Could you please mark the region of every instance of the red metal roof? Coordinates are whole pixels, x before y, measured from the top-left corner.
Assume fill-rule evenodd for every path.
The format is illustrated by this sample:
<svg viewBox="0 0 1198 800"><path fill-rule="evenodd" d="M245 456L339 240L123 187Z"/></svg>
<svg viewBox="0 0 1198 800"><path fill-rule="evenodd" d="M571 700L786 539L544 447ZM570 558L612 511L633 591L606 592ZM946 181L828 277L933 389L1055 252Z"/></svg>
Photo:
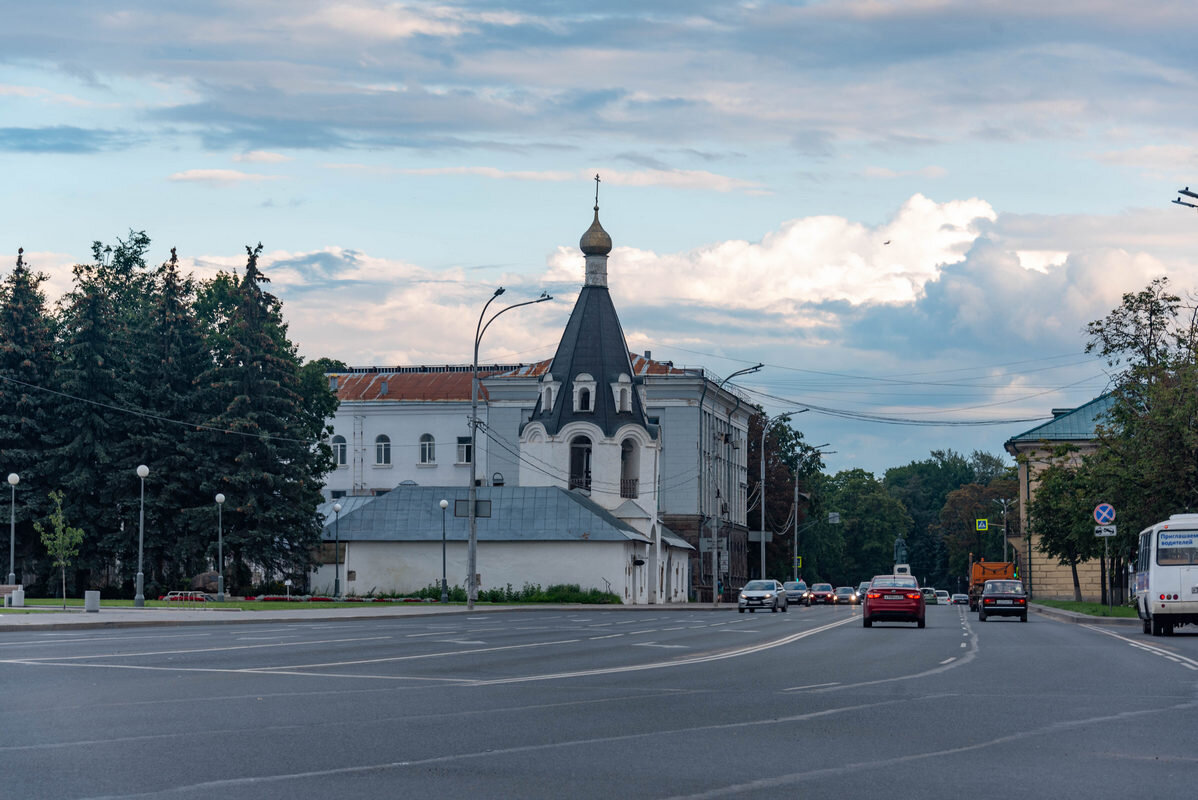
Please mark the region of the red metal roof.
<svg viewBox="0 0 1198 800"><path fill-rule="evenodd" d="M407 401L411 402L470 401L471 365L438 367L354 368L352 372L328 373L329 378L337 377L337 395L340 401ZM507 365L480 365L479 373L482 378L494 376L539 378L548 371L553 359L547 359L536 363L514 367ZM630 353L633 369L638 376L651 375L680 375L693 374L697 370L674 367L672 363L653 361L639 354ZM480 384L479 400L487 400L486 387Z"/></svg>

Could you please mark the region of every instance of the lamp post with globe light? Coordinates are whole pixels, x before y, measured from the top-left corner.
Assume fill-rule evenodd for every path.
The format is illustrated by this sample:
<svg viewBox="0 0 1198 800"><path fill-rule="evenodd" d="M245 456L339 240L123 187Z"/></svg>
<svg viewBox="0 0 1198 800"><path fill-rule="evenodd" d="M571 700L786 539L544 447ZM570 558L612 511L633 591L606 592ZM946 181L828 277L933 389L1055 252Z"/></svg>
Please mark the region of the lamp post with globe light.
<svg viewBox="0 0 1198 800"><path fill-rule="evenodd" d="M140 480L141 487L140 494L139 528L138 569L136 576L134 606L140 608L145 605L144 590L143 555L144 551L144 490L145 480L149 473L149 468L143 464L136 467L136 473Z"/></svg>
<svg viewBox="0 0 1198 800"><path fill-rule="evenodd" d="M339 514L343 506L339 503L335 503L333 507L335 514L335 575L334 598L340 599L340 581L339 577L340 559L339 536Z"/></svg>
<svg viewBox="0 0 1198 800"><path fill-rule="evenodd" d="M223 551L223 529L222 508L226 498L222 493L215 494L215 499L218 509L218 578L217 601L222 603L224 600Z"/></svg>
<svg viewBox="0 0 1198 800"><path fill-rule="evenodd" d="M19 475L16 473L11 473L7 476L7 480L11 487L10 498L10 566L7 581L8 585L16 585L15 566L15 488L19 481Z"/></svg>
<svg viewBox="0 0 1198 800"><path fill-rule="evenodd" d="M439 506L442 512L442 567L441 598L440 602L444 604L448 604L447 579L446 542L446 510L449 504L448 499L440 499Z"/></svg>

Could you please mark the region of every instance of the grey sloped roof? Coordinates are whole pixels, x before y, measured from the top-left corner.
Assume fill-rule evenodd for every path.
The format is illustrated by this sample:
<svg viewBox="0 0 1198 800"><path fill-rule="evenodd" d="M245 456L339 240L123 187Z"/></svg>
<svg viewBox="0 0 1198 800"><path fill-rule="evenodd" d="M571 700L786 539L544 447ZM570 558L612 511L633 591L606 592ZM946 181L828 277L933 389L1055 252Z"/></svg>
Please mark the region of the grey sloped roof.
<svg viewBox="0 0 1198 800"><path fill-rule="evenodd" d="M1112 394L1105 394L1065 413L1059 413L1051 420L1009 439L1006 444L1008 451L1018 443L1032 443L1041 441L1078 442L1092 441L1097 438L1097 426L1103 423L1114 402Z"/></svg>
<svg viewBox="0 0 1198 800"><path fill-rule="evenodd" d="M580 493L556 487L478 487L477 499L491 501L491 516L477 518L477 534L480 541L648 541L650 540ZM442 498L450 502L444 515L446 539L465 542L469 535L468 516L455 517L455 501L468 499L468 487L401 486L375 497L340 498L343 508L338 520L330 510L334 501L323 503L318 510L328 519L323 532L325 540L374 541L439 541L442 534L442 512L438 504ZM350 507L348 499L357 501Z"/></svg>

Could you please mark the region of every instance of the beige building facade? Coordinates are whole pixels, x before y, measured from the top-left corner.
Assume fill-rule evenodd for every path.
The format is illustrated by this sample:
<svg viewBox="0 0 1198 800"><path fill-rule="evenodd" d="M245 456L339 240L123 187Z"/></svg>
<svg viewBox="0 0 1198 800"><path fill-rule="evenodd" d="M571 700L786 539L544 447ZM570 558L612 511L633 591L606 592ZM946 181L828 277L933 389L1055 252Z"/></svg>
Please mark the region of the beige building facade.
<svg viewBox="0 0 1198 800"><path fill-rule="evenodd" d="M1097 426L1101 424L1113 401L1110 395L1104 395L1076 408L1052 410L1053 419L1008 440L1003 446L1016 460L1018 467L1019 493L1019 512L1023 536L1009 540L1009 544L1018 552L1021 576L1033 597L1040 599L1075 600L1072 567L1058 563L1057 559L1039 551L1040 535L1035 517L1028 513L1038 485L1037 474L1051 464L1061 462L1053 455L1063 444L1076 448L1069 458L1076 464L1097 448ZM1082 601L1099 602L1102 596L1100 563L1096 560L1078 564L1077 571Z"/></svg>

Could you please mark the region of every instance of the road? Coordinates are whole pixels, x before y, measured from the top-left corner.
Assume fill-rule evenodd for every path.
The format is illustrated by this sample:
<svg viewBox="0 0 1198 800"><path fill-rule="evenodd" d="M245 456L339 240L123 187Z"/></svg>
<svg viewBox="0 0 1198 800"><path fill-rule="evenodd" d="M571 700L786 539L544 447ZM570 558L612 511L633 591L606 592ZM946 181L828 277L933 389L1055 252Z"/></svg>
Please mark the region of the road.
<svg viewBox="0 0 1198 800"><path fill-rule="evenodd" d="M866 631L855 607L796 608L786 614L582 609L324 622L19 632L0 634L0 731L0 795L15 798L246 798L447 796L485 798L917 797L921 798L1193 796L1198 730L1198 633L1152 639L1135 628L1065 624L1034 614L1026 625L1013 618L980 622L961 607L929 607L928 626L878 624Z"/></svg>

